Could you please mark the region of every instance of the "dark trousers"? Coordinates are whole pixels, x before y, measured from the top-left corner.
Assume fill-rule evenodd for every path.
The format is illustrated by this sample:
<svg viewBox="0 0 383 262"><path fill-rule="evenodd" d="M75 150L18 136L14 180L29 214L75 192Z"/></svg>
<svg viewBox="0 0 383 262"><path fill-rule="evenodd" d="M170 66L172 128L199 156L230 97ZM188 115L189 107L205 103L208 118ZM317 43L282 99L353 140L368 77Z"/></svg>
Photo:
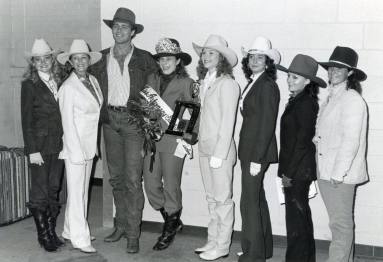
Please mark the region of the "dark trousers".
<svg viewBox="0 0 383 262"><path fill-rule="evenodd" d="M110 123L103 126L107 162L110 174L110 181L113 191L114 201L116 209L115 220L115 226L121 229L124 229L128 237L133 238L138 238L140 234L140 228L142 217L142 212L144 205L144 196L142 186L142 179L143 157L141 153L143 146L143 136L138 132L140 131L136 125L129 120L128 112L116 112L109 110Z"/></svg>
<svg viewBox="0 0 383 262"><path fill-rule="evenodd" d="M273 249L272 230L268 206L263 185L263 181L265 173L269 165L262 165L260 173L255 176L250 176L250 162L246 161L241 161L242 177L242 188L240 208L241 212L242 221L241 244L243 255L240 256L238 261L243 262L255 262L266 261L266 258L272 257Z"/></svg>
<svg viewBox="0 0 383 262"><path fill-rule="evenodd" d="M294 180L291 187L284 188L286 205L285 207L286 213L287 243L286 262L315 262L315 244L313 232L313 226L308 196L311 181L304 181Z"/></svg>
<svg viewBox="0 0 383 262"><path fill-rule="evenodd" d="M163 207L167 213L171 215L182 209L182 200L181 181L184 158L180 158L171 153L161 152L156 152L152 172L150 172L150 156L148 153L144 160L144 185L146 194L151 205L154 209L158 210Z"/></svg>
<svg viewBox="0 0 383 262"><path fill-rule="evenodd" d="M33 164L29 163L31 174L31 189L29 195L29 203L26 205L30 208L35 208L44 211L50 208L52 216L57 216L60 208L59 198L58 196L61 186L63 174L64 161L58 158L58 154L51 154L47 155L42 155L44 162L42 165Z"/></svg>

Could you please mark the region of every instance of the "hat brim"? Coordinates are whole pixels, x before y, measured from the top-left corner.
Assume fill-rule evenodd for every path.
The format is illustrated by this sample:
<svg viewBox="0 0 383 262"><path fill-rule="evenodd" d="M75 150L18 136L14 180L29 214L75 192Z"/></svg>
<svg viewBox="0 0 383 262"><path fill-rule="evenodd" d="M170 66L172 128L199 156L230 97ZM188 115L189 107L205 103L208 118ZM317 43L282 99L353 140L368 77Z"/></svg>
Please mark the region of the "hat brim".
<svg viewBox="0 0 383 262"><path fill-rule="evenodd" d="M281 56L278 50L274 49L266 50L267 51L257 50L251 50L245 51L247 50L243 47L241 47L241 51L243 56L245 57L249 54L262 54L267 56L274 61L275 64L279 64L281 61Z"/></svg>
<svg viewBox="0 0 383 262"><path fill-rule="evenodd" d="M209 48L217 51L223 55L227 60L232 67L235 67L238 62L238 58L235 52L231 49L227 47L223 46L200 46L194 43L192 43L194 49L198 56L200 56L204 48Z"/></svg>
<svg viewBox="0 0 383 262"><path fill-rule="evenodd" d="M325 88L327 86L326 82L322 79L318 77L310 75L304 74L303 74L300 72L290 70L278 64L275 65L277 69L285 72L288 73L290 72L304 77L311 80L312 81L318 84L320 87Z"/></svg>
<svg viewBox="0 0 383 262"><path fill-rule="evenodd" d="M110 28L114 27L113 26L113 23L116 21L127 23L131 24L132 25L135 32L137 34L141 33L144 29L144 26L140 24L135 24L130 21L126 20L120 19L111 20L103 19L104 23Z"/></svg>
<svg viewBox="0 0 383 262"><path fill-rule="evenodd" d="M361 70L357 68L348 66L344 64L335 62L318 62L318 64L324 68L326 70L328 70L329 67L346 68L354 71L354 74L357 80L359 81L363 81L367 79L367 75Z"/></svg>
<svg viewBox="0 0 383 262"><path fill-rule="evenodd" d="M57 57L58 62L63 65L64 65L69 61L69 57L74 54L86 54L90 56L90 65L91 65L97 62L101 59L102 55L100 52L87 52L71 53L66 52L59 54Z"/></svg>
<svg viewBox="0 0 383 262"><path fill-rule="evenodd" d="M42 54L38 54L29 52L25 52L25 58L30 59L33 57L43 56L50 55L57 55L62 51L60 50L53 50Z"/></svg>
<svg viewBox="0 0 383 262"><path fill-rule="evenodd" d="M156 60L158 60L160 57L173 56L182 60L185 66L190 64L192 60L192 58L189 54L182 52L177 54L171 53L167 53L163 52L165 53L158 53L151 56Z"/></svg>

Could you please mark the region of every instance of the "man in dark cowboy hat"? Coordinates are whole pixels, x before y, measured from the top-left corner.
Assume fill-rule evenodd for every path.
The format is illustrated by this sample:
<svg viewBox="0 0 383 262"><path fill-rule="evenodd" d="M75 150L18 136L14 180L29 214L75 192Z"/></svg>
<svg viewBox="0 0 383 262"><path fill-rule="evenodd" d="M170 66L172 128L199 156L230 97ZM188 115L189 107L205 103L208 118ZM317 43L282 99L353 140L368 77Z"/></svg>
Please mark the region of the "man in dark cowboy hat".
<svg viewBox="0 0 383 262"><path fill-rule="evenodd" d="M144 204L144 196L142 188L142 173L143 159L140 153L143 145L143 138L133 120L128 101L132 100L138 101L140 92L144 87L148 75L156 70L157 66L150 53L135 47L132 43L133 38L144 29L143 25L136 23L135 14L127 8L118 8L112 20L103 20L107 26L111 28L115 42L113 46L101 51L102 59L90 69L92 74L96 76L103 92L104 102L101 112L100 120L103 126L107 162L110 174L110 182L113 189L114 201L116 208L114 232L103 240L107 242L116 242L123 236L127 238L127 253L137 253L139 249L140 226Z"/></svg>

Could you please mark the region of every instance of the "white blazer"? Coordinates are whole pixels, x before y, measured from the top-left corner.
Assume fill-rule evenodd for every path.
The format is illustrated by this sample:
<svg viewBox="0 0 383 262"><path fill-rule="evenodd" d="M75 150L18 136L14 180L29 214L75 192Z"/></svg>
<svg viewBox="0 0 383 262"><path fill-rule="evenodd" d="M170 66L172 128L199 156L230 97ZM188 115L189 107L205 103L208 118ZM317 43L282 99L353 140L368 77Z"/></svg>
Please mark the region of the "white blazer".
<svg viewBox="0 0 383 262"><path fill-rule="evenodd" d="M362 183L368 180L366 161L367 131L367 122L368 116L366 103L360 95L354 90L342 87L320 111L318 116L314 141L317 147L317 159L318 177L325 180L336 179L334 180L342 181L347 184L357 184Z"/></svg>
<svg viewBox="0 0 383 262"><path fill-rule="evenodd" d="M64 159L68 159L73 163L78 164L82 164L85 160L89 160L93 159L97 151L97 145L98 125L101 107L103 100L102 93L96 78L89 74L89 78L101 104L98 103L92 93L87 89L74 72L73 72L62 85L58 93L59 104L61 113L64 134L63 135L63 149L60 153L59 158Z"/></svg>
<svg viewBox="0 0 383 262"><path fill-rule="evenodd" d="M229 150L235 146L233 135L236 118L237 107L239 99L240 88L236 81L226 75L224 75L217 78L211 86L206 90L201 112L200 116L199 131L199 150L200 156L213 156L224 160L228 158Z"/></svg>

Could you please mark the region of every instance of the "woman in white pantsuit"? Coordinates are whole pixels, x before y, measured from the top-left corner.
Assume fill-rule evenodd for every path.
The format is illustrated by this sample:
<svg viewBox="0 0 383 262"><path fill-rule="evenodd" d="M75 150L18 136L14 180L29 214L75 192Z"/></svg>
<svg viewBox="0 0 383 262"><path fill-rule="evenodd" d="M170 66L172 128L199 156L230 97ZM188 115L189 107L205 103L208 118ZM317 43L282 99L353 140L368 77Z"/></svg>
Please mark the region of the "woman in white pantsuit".
<svg viewBox="0 0 383 262"><path fill-rule="evenodd" d="M199 129L199 152L200 168L206 194L210 218L207 243L202 247L195 250L203 260L214 260L219 258L228 256L234 220L234 203L232 199L232 181L233 169L236 159L236 148L233 137L238 102L239 98L240 90L239 86L232 76L232 68L236 65L238 60L236 54L229 48L225 39L217 35L210 35L203 46L199 46L193 43L193 47L200 58L199 65L197 69L199 78L201 82L200 95L202 109L201 110Z"/></svg>
<svg viewBox="0 0 383 262"><path fill-rule="evenodd" d="M97 52L90 52L89 48L84 40L73 40L69 53L63 53L58 56L58 61L62 64L68 62L72 65L74 70L63 84L58 95L64 133L63 138L63 149L60 154L60 158L65 160L68 194L65 217L63 237L70 240L74 248L86 253L92 253L96 251L91 244L89 227L86 219L87 215L89 181L94 157L97 152L97 146L98 124L101 106L103 100L101 91L98 83L95 77L87 73L88 66L98 61L101 57L101 53Z"/></svg>

